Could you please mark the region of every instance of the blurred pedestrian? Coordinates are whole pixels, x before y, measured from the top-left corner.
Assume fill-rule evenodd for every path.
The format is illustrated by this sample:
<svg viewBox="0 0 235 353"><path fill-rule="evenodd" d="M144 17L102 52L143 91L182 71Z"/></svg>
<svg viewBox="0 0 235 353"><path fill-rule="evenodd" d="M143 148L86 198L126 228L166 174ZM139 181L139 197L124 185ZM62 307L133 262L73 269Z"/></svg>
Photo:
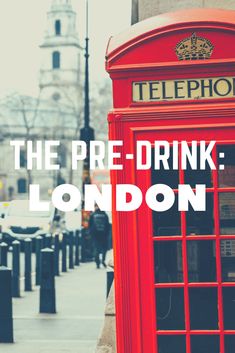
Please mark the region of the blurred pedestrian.
<svg viewBox="0 0 235 353"><path fill-rule="evenodd" d="M105 262L106 258L106 254L108 249L109 231L109 220L108 216L105 211L101 211L98 206L99 205L95 205L95 211L90 215L89 226L89 230L91 235L93 239L95 250L95 260L97 268L100 268L101 261L104 267L107 267ZM102 255L102 259L100 262L100 255Z"/></svg>

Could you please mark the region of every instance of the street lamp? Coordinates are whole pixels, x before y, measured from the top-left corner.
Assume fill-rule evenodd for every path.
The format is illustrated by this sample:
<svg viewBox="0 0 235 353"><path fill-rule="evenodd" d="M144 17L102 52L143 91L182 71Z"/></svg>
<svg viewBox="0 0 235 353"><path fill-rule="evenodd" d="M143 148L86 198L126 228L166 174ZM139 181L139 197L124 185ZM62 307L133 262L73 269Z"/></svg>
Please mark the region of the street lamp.
<svg viewBox="0 0 235 353"><path fill-rule="evenodd" d="M82 254L82 261L88 260L92 258L92 243L90 235L88 229L88 227L90 212L84 210L84 193L85 185L91 183L90 174L90 162L89 155L90 141L94 140L94 129L90 125L90 109L89 86L89 47L88 24L89 24L88 19L88 0L86 0L86 27L85 50L85 74L84 97L84 127L80 131L80 139L86 143L87 147L87 154L85 159L83 163L82 182L83 199L82 202L82 239L84 243L83 249L85 250L85 254Z"/></svg>

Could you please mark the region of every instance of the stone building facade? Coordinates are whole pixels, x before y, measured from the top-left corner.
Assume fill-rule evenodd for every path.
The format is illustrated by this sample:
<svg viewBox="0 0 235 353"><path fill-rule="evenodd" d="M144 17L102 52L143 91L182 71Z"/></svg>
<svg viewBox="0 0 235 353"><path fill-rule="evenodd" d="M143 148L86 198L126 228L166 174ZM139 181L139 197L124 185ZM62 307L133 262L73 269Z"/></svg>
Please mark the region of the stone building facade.
<svg viewBox="0 0 235 353"><path fill-rule="evenodd" d="M79 42L76 24L76 14L71 4L71 0L51 0L51 5L47 14L47 22L43 42L40 46L41 52L41 66L39 74L39 92L37 97L27 96L15 93L2 99L0 105L0 201L15 199L24 199L28 197L28 183L40 184L42 198L46 199L57 185L63 183L71 183L81 188L83 161L78 162L78 170L71 171L71 140L80 140L80 130L84 124L84 97L83 92L84 72L83 67L85 62L80 62L84 55L84 51ZM61 141L58 151L58 158L57 162L61 167L60 171L50 171L34 169L28 172L26 163L27 149L23 147L21 153L21 170L14 170L14 151L10 144L10 140L32 140L36 148L36 141L55 140ZM111 89L105 83L91 93L91 126L95 128L95 139L107 141L107 128L104 123L111 99Z"/></svg>
<svg viewBox="0 0 235 353"><path fill-rule="evenodd" d="M132 0L132 24L153 16L167 12L170 12L182 9L191 8L218 8L231 9L235 10L235 0L176 0Z"/></svg>
<svg viewBox="0 0 235 353"><path fill-rule="evenodd" d="M64 182L71 183L80 186L81 180L82 162L77 171L71 172L71 140L79 139L80 129L83 123L83 101L82 72L80 58L82 51L79 42L76 27L76 14L73 9L70 0L52 0L47 16L47 22L43 42L40 46L41 52L41 66L39 76L39 92L37 97L25 96L16 93L2 99L0 103L0 179L0 201L23 198L28 198L28 185L32 183L40 185L42 198L47 199L54 187ZM27 148L22 146L21 155L21 170L15 170L13 149L10 145L11 140L33 141L35 148L37 140L60 140L57 163L61 165L60 171L50 171L33 169L32 171L27 171Z"/></svg>
<svg viewBox="0 0 235 353"><path fill-rule="evenodd" d="M79 99L79 89L81 89L81 71L80 58L82 49L79 42L76 24L76 14L73 9L71 4L71 0L53 0L51 7L47 14L47 27L45 33L43 42L40 47L42 56L42 63L40 73L40 80L39 84L41 92L42 99L51 99L55 101L61 101L65 104L68 104L69 99L79 104L80 103L75 101Z"/></svg>

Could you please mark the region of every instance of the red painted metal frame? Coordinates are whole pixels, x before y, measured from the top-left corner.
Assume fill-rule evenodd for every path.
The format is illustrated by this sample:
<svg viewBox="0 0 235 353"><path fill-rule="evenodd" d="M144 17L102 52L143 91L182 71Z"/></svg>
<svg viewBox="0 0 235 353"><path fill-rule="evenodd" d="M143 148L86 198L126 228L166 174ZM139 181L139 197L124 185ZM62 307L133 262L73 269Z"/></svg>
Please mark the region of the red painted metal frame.
<svg viewBox="0 0 235 353"><path fill-rule="evenodd" d="M235 188L218 188L218 170L212 171L213 181L213 188L208 188L207 191L214 194L214 213L215 231L214 235L186 235L186 217L185 212L181 212L181 236L154 236L151 240L148 238L151 243L153 249L153 242L160 241L182 241L183 270L184 276L184 281L179 283L154 283L154 288L183 288L184 290L185 330L156 330L156 335L171 335L184 334L186 337L186 352L191 353L190 336L195 335L207 334L205 335L218 334L220 337L220 352L225 353L224 346L224 334L231 334L235 335L235 330L224 330L223 319L223 311L222 288L225 287L235 287L235 282L226 282L222 283L221 265L220 242L225 239L235 239L235 235L220 235L219 216L219 205L218 198L219 192L235 192ZM209 239L215 241L216 245L216 260L217 282L201 283L193 283L188 281L187 252L187 242L194 240L207 240ZM213 287L218 289L218 306L219 330L190 330L190 323L189 296L188 288L207 288ZM225 127L224 130L220 132L218 136L215 136L220 145L225 143L224 136L226 136L228 132ZM184 184L184 170L179 170L180 179L180 183ZM141 302L145 309L150 305L149 297L150 293L148 291L148 299L146 298L146 303ZM195 139L200 140L200 131L194 135ZM215 164L217 165L216 154L216 149L213 150ZM147 179L145 173L145 177L148 182L148 188L151 184L149 175ZM143 217L139 216L140 221L139 225L144 224ZM154 276L150 267L146 273L151 273L152 279ZM156 310L155 305L152 309L152 315L155 315ZM157 347L152 348L151 352L158 352ZM142 186L143 180L141 180L136 184ZM138 174L143 174L142 172L136 171L138 181ZM146 331L151 329L149 324L146 328ZM147 345L146 351L147 353L149 350L149 345ZM141 139L146 139L146 136L142 135ZM147 246L142 245L140 251ZM229 131L235 135L235 128L234 131ZM165 139L167 139L167 133L165 133ZM145 274L140 270L143 277ZM153 268L153 257L151 265ZM151 214L150 210L145 211ZM139 232L141 233L139 226L138 228ZM149 323L151 321L148 316ZM235 143L235 138L233 142ZM139 256L141 257L141 252Z"/></svg>
<svg viewBox="0 0 235 353"><path fill-rule="evenodd" d="M174 26L174 14L170 15L169 26L158 26L166 20L157 17L154 29L146 33L146 21L143 27L143 32L138 28L137 33L117 47L111 42L111 51L107 51L107 68L113 81L114 109L109 115L110 140L125 140L120 161L124 166L123 170L111 171L111 180L113 185L125 183L130 183L139 186L144 194L151 184L151 171L137 171L133 160L125 160L126 153L136 153L135 144L137 140L166 140L170 142L174 140L203 140L208 141L215 140L220 144L230 144L235 142L235 98L197 101L166 102L146 104L136 104L132 102L132 82L135 81L228 76L235 76L235 50L230 41L235 38L235 11L205 10L201 19L199 12L195 10L187 15L187 11L182 12L182 22L178 12ZM222 283L220 243L223 239L235 239L235 235L220 235L219 226L219 211L218 198L220 192L235 192L235 188L219 188L217 171L212 171L214 185L206 191L214 194L215 235L186 235L186 214L181 212L181 236L153 236L152 213L144 202L136 212L115 212L116 196L113 192L113 228L114 244L116 313L117 327L117 345L118 353L159 353L157 347L157 337L161 335L186 335L186 353L191 353L190 339L191 335L220 335L220 353L224 353L224 335L235 335L235 330L224 330L222 291L223 287L233 287L235 283ZM219 323L218 330L190 330L189 288L212 287L218 289L218 315ZM194 240L214 240L216 245L216 282L202 283L193 283L188 281L187 256L187 242ZM153 243L160 241L182 241L183 270L184 276L182 283L155 283L154 270ZM156 288L170 288L184 288L185 329L181 331L175 330L158 330L155 315L156 311L155 294ZM209 61L177 62L172 53L177 41L191 35L193 31L211 40L216 49ZM184 172L180 170L180 183L184 182ZM159 56L163 52L167 60ZM161 53L155 49L161 46Z"/></svg>
<svg viewBox="0 0 235 353"><path fill-rule="evenodd" d="M190 336L202 334L220 334L221 353L225 353L224 348L224 334L235 334L235 330L224 330L223 325L222 288L235 286L234 282L222 283L221 274L220 241L227 239L235 239L235 235L219 235L219 217L218 196L219 192L235 192L235 188L219 188L217 171L212 171L213 179L213 187L207 189L208 193L214 193L214 205L215 235L186 235L186 220L185 213L181 212L182 236L154 236L152 226L152 213L144 203L137 212L114 214L114 218L117 223L114 242L115 250L115 259L120 261L119 265L121 269L116 275L117 293L116 299L117 311L122 307L122 315L117 317L118 326L120 317L125 320L123 327L127 330L127 323L134 337L132 342L131 335L125 336L127 340L124 344L124 352L131 352L135 348L137 353L158 353L156 342L156 335L186 335L186 353L191 353ZM185 330L179 331L170 330L158 331L156 324L155 311L156 313L154 288L184 288L185 302ZM178 283L154 283L154 274L153 245L154 241L182 241L183 247L183 258L184 282ZM199 288L212 287L218 288L219 330L190 330L190 320L188 288ZM214 240L216 244L216 258L217 282L197 283L188 282L187 259L187 242L194 240ZM174 137L174 128L170 131L165 129L152 128L151 119L147 126L140 128L134 123L119 117L119 122L115 122L115 126L118 130L115 139L121 139L122 134L126 136L123 154L136 152L134 148L136 140L148 140L152 142L156 139L165 139L171 142ZM135 171L134 161L126 161L123 156L121 161L124 165L124 171L112 172L116 179L115 183L132 183L138 185L144 193L151 184L151 176L150 171ZM198 130L193 128L188 121L193 138L199 140L206 136L208 142L213 139L220 144L233 143L231 137L235 135L235 126L233 130L224 124L223 129L214 127L212 118L212 126L210 130L208 122ZM177 140L185 139L187 129L185 125L181 130L177 130ZM184 183L184 172L180 169L180 183ZM191 137L187 135L187 141L191 141ZM122 294L125 286L125 295ZM135 329L139 332L137 336ZM122 240L122 245L118 243ZM125 307L121 306L125 303Z"/></svg>

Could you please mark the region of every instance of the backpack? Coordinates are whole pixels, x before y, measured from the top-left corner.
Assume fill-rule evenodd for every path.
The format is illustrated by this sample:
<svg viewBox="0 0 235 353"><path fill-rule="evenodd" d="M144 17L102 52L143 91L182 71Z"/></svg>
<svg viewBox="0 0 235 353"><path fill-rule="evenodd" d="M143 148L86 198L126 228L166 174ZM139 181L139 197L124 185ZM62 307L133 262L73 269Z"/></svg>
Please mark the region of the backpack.
<svg viewBox="0 0 235 353"><path fill-rule="evenodd" d="M106 231L107 219L106 214L101 212L97 213L95 212L93 215L93 226L95 231L98 232L104 232Z"/></svg>

